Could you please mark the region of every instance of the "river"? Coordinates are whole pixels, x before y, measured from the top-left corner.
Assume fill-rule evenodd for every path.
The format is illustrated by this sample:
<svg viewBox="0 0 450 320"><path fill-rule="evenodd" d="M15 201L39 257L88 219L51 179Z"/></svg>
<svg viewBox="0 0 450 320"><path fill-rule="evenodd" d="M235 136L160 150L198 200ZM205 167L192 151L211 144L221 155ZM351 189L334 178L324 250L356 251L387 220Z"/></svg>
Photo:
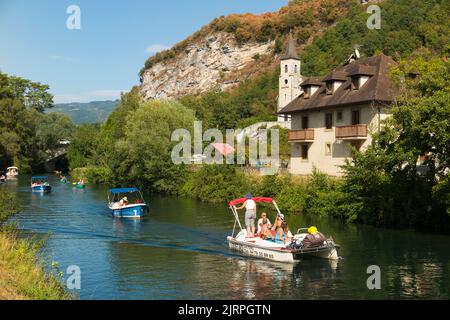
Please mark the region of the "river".
<svg viewBox="0 0 450 320"><path fill-rule="evenodd" d="M73 292L81 299L402 299L419 298L450 299L450 237L437 235L353 225L349 226L334 221L308 220L298 217L289 218L291 229L315 224L325 235L331 235L342 247L340 261L334 262L313 258L303 260L295 264L280 264L241 257L228 249L226 239L233 227L233 217L225 204L213 205L186 199L149 195L146 199L150 206L150 216L140 221L121 220L110 217L106 204L106 187L94 186L81 190L59 183L56 177L49 177L54 189L50 195L31 194L28 176L21 176L18 182L10 182L2 187L16 193L23 209L13 220L25 231L39 235L50 234L41 255L50 267L51 261L57 261L63 273L69 266L76 265L81 269L81 289ZM368 290L367 285L367 267L375 264L381 268L381 290ZM272 219L274 212L268 212Z"/></svg>

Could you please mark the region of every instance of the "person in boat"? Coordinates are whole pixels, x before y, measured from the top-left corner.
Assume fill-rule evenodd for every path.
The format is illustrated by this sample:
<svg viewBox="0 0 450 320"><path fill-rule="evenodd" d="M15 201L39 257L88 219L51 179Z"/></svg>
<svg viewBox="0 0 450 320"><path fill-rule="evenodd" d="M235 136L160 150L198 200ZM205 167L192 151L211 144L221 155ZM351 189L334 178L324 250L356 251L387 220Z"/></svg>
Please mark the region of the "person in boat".
<svg viewBox="0 0 450 320"><path fill-rule="evenodd" d="M5 181L6 179L6 175L2 172L0 175L0 181Z"/></svg>
<svg viewBox="0 0 450 320"><path fill-rule="evenodd" d="M308 229L308 234L303 241L303 248L308 249L306 248L318 247L322 246L325 240L326 241L327 240L325 236L321 233L318 231L317 227L313 226Z"/></svg>
<svg viewBox="0 0 450 320"><path fill-rule="evenodd" d="M122 207L128 206L129 202L128 203L128 199L129 198L125 197L121 199L119 203L119 206Z"/></svg>
<svg viewBox="0 0 450 320"><path fill-rule="evenodd" d="M283 234L284 232L284 238L286 243L291 241L292 240L290 236L291 235L288 224L285 220L282 224Z"/></svg>
<svg viewBox="0 0 450 320"><path fill-rule="evenodd" d="M253 199L253 197L250 193L245 196L246 200L241 207L236 208L237 210L246 209L245 218L245 223L248 237L254 237L255 235L255 225L257 206L256 208L256 203Z"/></svg>
<svg viewBox="0 0 450 320"><path fill-rule="evenodd" d="M258 227L257 234L262 237L267 234L267 233L270 229L272 226L270 221L267 217L267 213L265 212L263 212L260 219L258 220L257 227Z"/></svg>
<svg viewBox="0 0 450 320"><path fill-rule="evenodd" d="M271 238L272 241L277 242L288 242L289 240L289 231L288 226L285 220L285 218L283 214L279 214L277 217L273 227L270 232L268 238Z"/></svg>

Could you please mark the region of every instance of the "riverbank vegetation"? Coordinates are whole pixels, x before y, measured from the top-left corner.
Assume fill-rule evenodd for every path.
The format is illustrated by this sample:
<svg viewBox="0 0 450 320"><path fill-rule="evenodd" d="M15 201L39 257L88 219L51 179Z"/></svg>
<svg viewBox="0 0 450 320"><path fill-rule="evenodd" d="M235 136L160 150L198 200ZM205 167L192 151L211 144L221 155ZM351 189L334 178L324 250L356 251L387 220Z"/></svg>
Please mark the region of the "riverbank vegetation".
<svg viewBox="0 0 450 320"><path fill-rule="evenodd" d="M42 244L34 239L20 238L17 230L12 226L6 226L5 223L9 218L17 212L18 208L14 197L3 189L0 189L0 300L55 300L70 299L71 297L64 287L60 278L53 274L47 273L42 262L39 257L39 252Z"/></svg>
<svg viewBox="0 0 450 320"><path fill-rule="evenodd" d="M59 141L70 139L71 134L74 127L69 117L56 113L46 114L45 110L52 108L53 98L48 92L49 86L0 73L0 170L13 165L19 167L20 172L25 173L44 171L44 167L53 150L58 149Z"/></svg>
<svg viewBox="0 0 450 320"><path fill-rule="evenodd" d="M68 155L74 173L87 176L91 181L107 183L111 185L137 185L151 191L193 197L204 201L223 202L248 192L275 197L286 212L292 214L327 215L349 222L358 222L381 226L427 228L450 233L449 213L450 195L448 172L449 164L449 129L448 65L450 26L447 18L450 8L448 1L388 0L381 3L383 26L381 30L368 30L366 24L368 16L363 6L349 6L346 14L338 22L327 27L321 35L308 42L301 54L303 75L324 75L347 59L355 44L362 45L360 52L367 56L382 52L395 58L401 64L392 74L401 89L401 95L392 109L392 116L381 133L375 136L373 146L363 153L356 152L343 169L345 175L340 179L328 177L318 173L308 178L300 178L284 175L263 178L245 174L236 166L212 166L196 167L174 166L169 159L169 151L173 145L170 141L170 130L184 124L189 131L194 118L203 121L203 127L224 129L244 127L260 121L275 119L279 69L273 68L261 73L260 77L244 81L235 89L225 92L215 90L201 95L180 98L178 102L142 102L137 89L123 96L119 107L101 127L87 126L78 128ZM224 24L233 33L228 24L233 20L229 17L217 19L217 25ZM293 1L291 9L306 5L307 1ZM419 78L412 82L409 75L419 72ZM293 26L294 32L299 35L301 30ZM330 6L331 21L334 12ZM272 37L280 36L276 30ZM418 166L417 159L424 161Z"/></svg>

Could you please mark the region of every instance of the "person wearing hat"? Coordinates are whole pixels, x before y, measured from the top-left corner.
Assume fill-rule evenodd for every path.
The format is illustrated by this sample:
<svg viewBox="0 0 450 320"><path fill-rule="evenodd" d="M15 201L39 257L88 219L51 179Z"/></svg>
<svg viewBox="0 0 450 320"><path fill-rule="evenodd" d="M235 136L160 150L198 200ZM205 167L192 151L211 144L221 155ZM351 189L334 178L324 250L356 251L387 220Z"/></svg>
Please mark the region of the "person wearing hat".
<svg viewBox="0 0 450 320"><path fill-rule="evenodd" d="M119 203L120 207L123 207L128 205L128 199L125 195L125 197L121 199Z"/></svg>
<svg viewBox="0 0 450 320"><path fill-rule="evenodd" d="M237 210L246 209L245 218L245 223L248 237L255 237L255 231L256 209L256 203L253 199L253 197L250 193L245 196L246 200L241 207L236 208Z"/></svg>
<svg viewBox="0 0 450 320"><path fill-rule="evenodd" d="M271 236L272 240L276 242L285 241L287 240L287 234L285 234L285 229L287 228L287 224L286 224L284 215L280 213L281 214L278 214L273 227L271 231Z"/></svg>

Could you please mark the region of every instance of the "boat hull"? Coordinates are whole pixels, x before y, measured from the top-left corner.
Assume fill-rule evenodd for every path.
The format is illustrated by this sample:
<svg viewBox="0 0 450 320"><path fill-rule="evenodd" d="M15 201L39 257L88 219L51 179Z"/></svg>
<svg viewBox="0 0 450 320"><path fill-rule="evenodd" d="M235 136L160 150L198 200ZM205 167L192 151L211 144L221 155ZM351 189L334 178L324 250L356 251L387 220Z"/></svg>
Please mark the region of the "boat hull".
<svg viewBox="0 0 450 320"><path fill-rule="evenodd" d="M51 192L52 188L51 186L33 186L31 187L33 192L47 193Z"/></svg>
<svg viewBox="0 0 450 320"><path fill-rule="evenodd" d="M149 211L149 210L148 206L144 204L139 204L141 205L134 205L121 208L114 209L110 208L112 216L119 218L132 218L136 219L144 217Z"/></svg>
<svg viewBox="0 0 450 320"><path fill-rule="evenodd" d="M84 185L77 184L76 187L78 189L85 189L86 186Z"/></svg>
<svg viewBox="0 0 450 320"><path fill-rule="evenodd" d="M231 249L240 253L246 256L279 262L292 263L299 260L305 256L309 256L336 261L339 260L338 250L339 246L335 244L333 240L327 240L327 244L320 247L309 248L305 249L293 249L285 248L285 244L274 243L257 238L246 238L244 229L242 232L238 234L236 238L228 237L227 240Z"/></svg>
<svg viewBox="0 0 450 320"><path fill-rule="evenodd" d="M229 245L230 249L238 252L246 256L278 262L291 263L295 261L293 253L289 250L285 250L278 248L274 249L266 248L253 244L243 241L239 241L231 237L227 238Z"/></svg>

